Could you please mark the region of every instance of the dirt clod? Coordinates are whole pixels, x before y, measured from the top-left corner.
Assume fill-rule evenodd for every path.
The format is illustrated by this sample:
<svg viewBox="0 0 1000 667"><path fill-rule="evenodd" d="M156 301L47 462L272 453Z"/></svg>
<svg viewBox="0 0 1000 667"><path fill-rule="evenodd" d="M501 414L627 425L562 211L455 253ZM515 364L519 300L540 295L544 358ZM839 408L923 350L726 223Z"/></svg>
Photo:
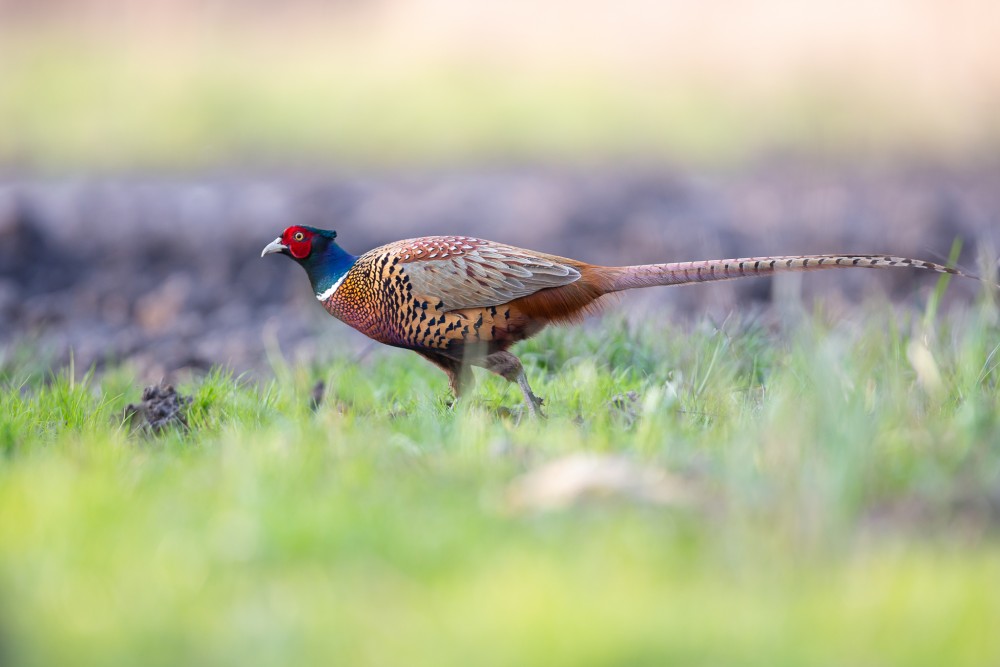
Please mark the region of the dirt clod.
<svg viewBox="0 0 1000 667"><path fill-rule="evenodd" d="M133 431L141 431L157 434L172 426L178 426L185 430L189 427L184 411L191 402L191 398L177 393L173 386L160 384L146 387L143 392L141 404L129 404L125 409L125 421L131 425Z"/></svg>
<svg viewBox="0 0 1000 667"><path fill-rule="evenodd" d="M324 380L318 380L312 388L310 396L310 406L313 411L316 411L322 404L324 400L326 387Z"/></svg>

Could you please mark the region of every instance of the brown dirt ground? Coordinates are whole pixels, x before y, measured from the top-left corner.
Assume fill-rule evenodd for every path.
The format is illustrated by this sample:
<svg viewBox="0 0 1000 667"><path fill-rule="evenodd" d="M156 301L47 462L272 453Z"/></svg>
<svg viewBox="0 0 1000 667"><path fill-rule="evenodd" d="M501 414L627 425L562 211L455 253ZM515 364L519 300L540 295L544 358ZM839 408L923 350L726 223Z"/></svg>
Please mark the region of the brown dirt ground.
<svg viewBox="0 0 1000 667"><path fill-rule="evenodd" d="M957 237L966 242L960 263L975 271L979 250L1000 246L1000 166L954 169L934 167L853 168L781 160L730 171L696 172L647 165L612 168L495 167L417 172L278 174L252 173L74 178L28 178L0 175L0 347L8 360L26 355L41 368L66 365L72 354L78 370L125 361L151 383L183 371L199 372L221 362L238 371L268 370L267 351L276 347L293 363L359 351L366 340L325 316L312 296L302 271L283 258L259 258L261 248L289 224L304 223L337 229L344 248L356 253L399 238L443 233L479 236L598 263L619 264L773 254L832 252L887 252L940 261ZM651 290L627 297L617 308L679 317L691 314L721 316L739 307L768 311L773 300L771 280ZM903 271L876 275L861 271L810 275L792 288L807 301L820 295L832 309L849 307L862 296L880 294L919 306L935 279ZM954 283L949 298L968 302L979 286L969 281Z"/></svg>

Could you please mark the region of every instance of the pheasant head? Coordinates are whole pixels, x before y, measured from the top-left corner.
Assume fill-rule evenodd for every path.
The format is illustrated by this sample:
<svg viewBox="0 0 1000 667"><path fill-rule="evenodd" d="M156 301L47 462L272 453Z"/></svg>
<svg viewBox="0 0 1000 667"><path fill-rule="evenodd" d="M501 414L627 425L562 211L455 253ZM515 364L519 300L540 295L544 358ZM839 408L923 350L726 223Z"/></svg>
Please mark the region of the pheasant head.
<svg viewBox="0 0 1000 667"><path fill-rule="evenodd" d="M262 257L269 254L284 254L291 258L304 268L309 278L315 293L319 297L336 289L348 271L355 263L357 258L343 250L335 241L337 235L335 231L297 225L286 228L280 236L266 246L261 253Z"/></svg>

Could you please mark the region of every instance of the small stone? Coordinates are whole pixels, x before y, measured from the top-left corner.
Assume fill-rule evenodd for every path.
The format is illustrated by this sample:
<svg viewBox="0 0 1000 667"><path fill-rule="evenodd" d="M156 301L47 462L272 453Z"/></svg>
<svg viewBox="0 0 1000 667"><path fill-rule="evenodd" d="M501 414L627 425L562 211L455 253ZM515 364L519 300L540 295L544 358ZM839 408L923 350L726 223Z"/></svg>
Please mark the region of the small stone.
<svg viewBox="0 0 1000 667"><path fill-rule="evenodd" d="M655 467L642 465L625 457L589 454L574 454L548 463L525 474L512 482L507 491L507 507L514 512L562 510L589 501L613 499L623 499L647 504L667 506L688 506L697 503L699 494L692 483Z"/></svg>

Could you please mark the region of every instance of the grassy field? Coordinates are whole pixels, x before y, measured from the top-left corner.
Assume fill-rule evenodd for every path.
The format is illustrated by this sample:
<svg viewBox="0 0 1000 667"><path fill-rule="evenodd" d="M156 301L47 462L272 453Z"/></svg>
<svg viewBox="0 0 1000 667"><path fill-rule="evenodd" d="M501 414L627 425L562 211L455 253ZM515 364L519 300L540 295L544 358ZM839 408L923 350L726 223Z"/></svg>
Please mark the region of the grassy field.
<svg viewBox="0 0 1000 667"><path fill-rule="evenodd" d="M818 0L806 3L772 0L744 5L718 0L703 3L597 2L509 2L491 10L451 0L389 0L333 4L331 11L313 11L294 2L284 9L227 2L157 1L146 12L118 2L31 3L40 10L0 17L0 164L56 173L227 167L232 164L443 165L501 161L561 162L664 159L685 163L732 164L772 154L803 153L837 159L930 159L960 162L995 159L1000 141L1000 68L994 47L1000 12L991 3L932 0L921 3Z"/></svg>
<svg viewBox="0 0 1000 667"><path fill-rule="evenodd" d="M0 665L316 665L438 667L638 665L1000 665L1000 321L994 293L973 304L938 310L945 281L923 309L873 301L834 313L834 299L808 313L791 306L731 315L725 322L604 319L576 329L552 329L517 349L550 418L522 419L518 389L484 375L474 396L450 407L443 375L412 353L379 348L359 357L337 351L300 367L271 349L270 371L251 379L217 369L177 388L188 397L187 426L151 436L124 423L125 405L138 401L150 366L49 370L41 336L0 349ZM226 235L253 236L243 219L305 210L310 186L241 187L243 171L274 167L331 183L314 197L316 209L380 231L443 220L515 221L531 240L536 220L570 221L555 234L607 233L625 245L670 238L675 224L712 249L815 225L921 237L988 236L995 205L960 178L929 179L927 201L879 180L817 177L782 190L780 169L733 190L705 176L613 182L586 216L562 201L602 184L511 186L503 173L457 185L420 180L434 169L500 163L723 165L788 153L860 162L898 159L993 164L1000 142L1000 71L994 43L1000 12L982 3L923 2L610 3L497 3L497 12L450 0L331 3L337 11L286 15L277 4L162 0L13 4L33 11L0 11L0 194L9 228L39 215L54 240L48 247L23 224L24 254L66 247L67 280L22 291L22 274L0 275L0 314L21 312L15 333L50 326L59 341L87 326L92 347L149 357L149 363L220 358L247 333L221 314L256 324L285 312L248 308L257 287L164 312L187 327L228 326L211 348L158 330L105 347L103 337L136 326L136 305L163 300L150 279L119 295L133 264L107 267L130 240L108 229L160 232L176 222L229 220ZM197 263L180 244L135 254L161 260L162 287L202 283ZM210 257L226 271L211 274L216 290L246 278L236 253ZM98 233L90 259L79 255L73 230ZM374 182L352 174L387 166L405 175ZM480 220L481 203L510 198L515 204ZM104 329L94 318L115 311L121 321ZM71 177L38 186L31 178L49 173ZM348 177L330 177L322 165L344 165ZM884 209L908 225L881 227ZM310 404L318 380L325 382L325 400ZM416 166L413 192L400 184ZM179 176L179 191L156 183ZM76 191L75 178L98 189Z"/></svg>
<svg viewBox="0 0 1000 667"><path fill-rule="evenodd" d="M868 303L843 320L817 309L782 327L736 314L724 323L630 325L612 316L587 328L550 330L520 348L538 394L548 398L548 421L517 420L517 389L483 376L475 397L449 410L443 376L413 354L390 350L295 369L274 358L275 380L256 383L216 372L180 390L193 396L188 429L153 437L131 434L121 423L123 407L141 392L126 368L83 379L39 373L8 358L0 380L0 640L5 664L663 665L977 665L1000 664L1000 359L997 309L986 294L979 303L945 317ZM646 494L607 488L566 496L567 506L553 509L525 492L524 475L567 457L587 453L598 468L627 463L626 485L661 470L658 483L684 493ZM327 382L327 399L314 411L308 397L317 378ZM535 476L542 488L566 481Z"/></svg>
<svg viewBox="0 0 1000 667"><path fill-rule="evenodd" d="M908 147L933 154L966 149L957 133L928 131L918 111L900 119L878 96L858 89L849 109L818 87L765 100L746 100L721 85L641 85L579 71L557 77L521 72L484 72L464 64L428 65L415 71L376 71L351 59L319 63L304 57L292 66L276 57L236 58L223 49L161 61L144 50L57 40L20 42L0 46L0 117L18 131L0 134L0 162L24 163L41 170L210 167L235 161L324 163L436 165L472 160L594 160L663 155L715 163L744 158L763 148L807 147L840 156L864 151L872 124L880 127L878 149ZM993 134L973 134L993 145Z"/></svg>

